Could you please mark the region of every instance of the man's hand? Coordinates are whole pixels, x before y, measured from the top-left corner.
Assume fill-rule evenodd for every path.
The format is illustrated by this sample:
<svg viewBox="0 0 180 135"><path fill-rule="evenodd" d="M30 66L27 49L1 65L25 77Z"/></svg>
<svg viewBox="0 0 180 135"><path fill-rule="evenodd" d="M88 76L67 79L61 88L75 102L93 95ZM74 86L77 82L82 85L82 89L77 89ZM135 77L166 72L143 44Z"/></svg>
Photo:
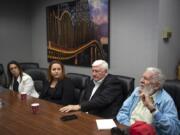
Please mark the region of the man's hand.
<svg viewBox="0 0 180 135"><path fill-rule="evenodd" d="M142 91L140 93L140 97L144 105L145 106L151 111L155 109L153 98L146 94Z"/></svg>
<svg viewBox="0 0 180 135"><path fill-rule="evenodd" d="M77 111L81 109L81 106L79 105L67 105L67 106L60 108L59 111L64 112Z"/></svg>

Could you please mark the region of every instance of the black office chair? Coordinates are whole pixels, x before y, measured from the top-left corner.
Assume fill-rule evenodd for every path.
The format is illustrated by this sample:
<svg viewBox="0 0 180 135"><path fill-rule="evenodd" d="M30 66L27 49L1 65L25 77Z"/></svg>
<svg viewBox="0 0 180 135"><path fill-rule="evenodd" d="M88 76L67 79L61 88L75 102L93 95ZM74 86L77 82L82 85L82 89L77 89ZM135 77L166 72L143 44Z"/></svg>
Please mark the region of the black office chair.
<svg viewBox="0 0 180 135"><path fill-rule="evenodd" d="M32 69L26 69L25 72L31 76L34 82L34 85L36 90L40 95L41 90L42 92L43 86L45 81L47 81L47 69L43 68L39 68L35 69L36 68Z"/></svg>
<svg viewBox="0 0 180 135"><path fill-rule="evenodd" d="M25 63L20 63L22 70L24 71L28 69L35 69L39 68L39 64L34 62L23 62Z"/></svg>
<svg viewBox="0 0 180 135"><path fill-rule="evenodd" d="M178 117L180 120L180 80L166 80L163 87L164 87L165 90L170 94L174 101L178 112Z"/></svg>
<svg viewBox="0 0 180 135"><path fill-rule="evenodd" d="M4 68L2 64L0 64L0 86L5 87L3 88L7 88L7 77L5 73Z"/></svg>
<svg viewBox="0 0 180 135"><path fill-rule="evenodd" d="M117 114L123 103L129 95L130 95L134 88L134 81L135 79L131 77L119 75L113 75L119 80L119 84L121 84L121 87L119 87L120 92L122 89L122 94L121 94L117 97L116 98L115 100L114 98L113 104L114 106L111 112L113 118L115 118L115 117Z"/></svg>
<svg viewBox="0 0 180 135"><path fill-rule="evenodd" d="M134 84L135 78L126 76L119 75L115 75L120 81L122 85L123 92L124 100L131 94L134 89Z"/></svg>
<svg viewBox="0 0 180 135"><path fill-rule="evenodd" d="M75 87L75 97L76 103L79 103L81 95L83 91L86 87L90 80L90 76L88 75L81 74L75 73L67 73L66 76L67 77L71 79Z"/></svg>

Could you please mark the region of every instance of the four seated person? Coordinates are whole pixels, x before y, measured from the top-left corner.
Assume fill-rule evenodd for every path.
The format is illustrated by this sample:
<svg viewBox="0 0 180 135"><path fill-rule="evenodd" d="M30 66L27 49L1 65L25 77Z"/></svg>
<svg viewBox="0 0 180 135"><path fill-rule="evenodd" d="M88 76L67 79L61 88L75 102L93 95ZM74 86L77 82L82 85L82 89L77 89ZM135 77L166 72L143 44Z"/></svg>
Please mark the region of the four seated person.
<svg viewBox="0 0 180 135"><path fill-rule="evenodd" d="M18 62L14 61L9 62L7 66L7 71L9 79L9 89L20 92L26 91L28 95L41 98L49 101L55 103L65 106L58 110L62 112L81 111L85 112L99 116L103 118L116 118L119 123L128 126L132 125L139 121L141 121L154 126L158 135L171 135L180 134L180 121L178 120L177 111L173 100L169 94L162 88L164 81L164 77L160 69L154 67L150 67L146 69L142 76L140 80L140 86L136 88L130 96L123 102L124 97L123 92L122 85L115 75L108 74L108 65L106 61L102 60L96 60L92 65L92 80L88 83L86 88L82 93L79 104L74 105L75 101L74 87L73 83L70 79L65 76L65 72L64 65L59 61L53 61L49 64L48 73L48 80L43 85L43 90L40 95L40 97L34 88L33 81L29 75L23 72Z"/></svg>

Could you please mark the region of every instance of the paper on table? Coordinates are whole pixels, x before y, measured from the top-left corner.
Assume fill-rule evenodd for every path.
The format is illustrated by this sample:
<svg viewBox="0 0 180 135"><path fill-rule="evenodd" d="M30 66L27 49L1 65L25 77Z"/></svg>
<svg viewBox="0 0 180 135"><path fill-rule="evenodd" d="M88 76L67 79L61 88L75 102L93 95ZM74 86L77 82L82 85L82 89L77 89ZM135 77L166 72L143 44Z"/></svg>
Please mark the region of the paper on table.
<svg viewBox="0 0 180 135"><path fill-rule="evenodd" d="M108 129L112 129L110 128L116 127L116 125L114 121L112 120L114 119L97 119L96 122L97 126L99 130Z"/></svg>

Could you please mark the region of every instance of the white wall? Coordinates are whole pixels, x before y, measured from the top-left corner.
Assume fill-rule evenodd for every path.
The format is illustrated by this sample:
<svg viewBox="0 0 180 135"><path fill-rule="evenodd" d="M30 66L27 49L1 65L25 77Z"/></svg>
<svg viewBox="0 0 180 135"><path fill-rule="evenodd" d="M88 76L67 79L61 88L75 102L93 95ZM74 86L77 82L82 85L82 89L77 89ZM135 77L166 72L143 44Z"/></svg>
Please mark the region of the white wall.
<svg viewBox="0 0 180 135"><path fill-rule="evenodd" d="M131 76L136 77L136 85L138 85L139 78L141 74L147 66L157 66L161 68L168 78L175 78L175 67L179 59L180 61L180 56L179 49L180 51L179 39L180 31L179 26L180 22L179 20L180 0L111 0L110 15L110 53L111 65L110 72L116 74ZM2 0L0 6L0 62L6 64L9 60L14 59L21 61L26 61L39 62L42 67L48 67L47 56L46 26L46 7L55 4L68 0L33 0L32 9L30 5L31 0L30 1L16 0ZM161 37L161 32L165 27L170 27L173 33L172 37L168 43L164 43ZM66 66L66 72L74 72L87 74L91 74L90 68Z"/></svg>
<svg viewBox="0 0 180 135"><path fill-rule="evenodd" d="M31 18L30 16L31 8L28 3L28 2L21 0L1 0L0 3L0 63L3 63L5 68L8 62L12 60L23 61L32 61L32 57L31 28Z"/></svg>
<svg viewBox="0 0 180 135"><path fill-rule="evenodd" d="M157 60L158 38L158 28L157 30L158 24L158 1L156 0L111 0L110 23L110 53L111 65L110 72L112 73L131 76L135 77L138 83L140 73L141 74L144 70L146 66L157 66ZM41 62L41 66L46 67L48 66L47 59L47 52L46 29L46 20L45 7L52 4L59 2L56 0L48 0L44 1L43 0L36 2L33 10L32 29L32 36L33 56L33 60ZM91 74L90 68L75 67L71 66L66 66L66 72L74 72L87 74Z"/></svg>
<svg viewBox="0 0 180 135"><path fill-rule="evenodd" d="M138 83L140 76L144 70L147 66L157 66L157 55L158 43L157 39L158 39L157 29L158 25L157 19L158 15L158 0L119 0L117 1L113 0L111 6L111 56L112 68L111 70L113 73L127 75L136 77L136 85Z"/></svg>
<svg viewBox="0 0 180 135"><path fill-rule="evenodd" d="M176 67L178 63L178 60L180 63L180 37L179 39L180 31L180 15L179 17L180 9L180 1L178 0L160 0L159 13L159 33L160 35L162 31L167 28L171 30L172 32L172 36L169 41L167 43L162 40L162 38L159 38L158 58L158 65L164 72L168 79L172 79L175 78L176 74Z"/></svg>

